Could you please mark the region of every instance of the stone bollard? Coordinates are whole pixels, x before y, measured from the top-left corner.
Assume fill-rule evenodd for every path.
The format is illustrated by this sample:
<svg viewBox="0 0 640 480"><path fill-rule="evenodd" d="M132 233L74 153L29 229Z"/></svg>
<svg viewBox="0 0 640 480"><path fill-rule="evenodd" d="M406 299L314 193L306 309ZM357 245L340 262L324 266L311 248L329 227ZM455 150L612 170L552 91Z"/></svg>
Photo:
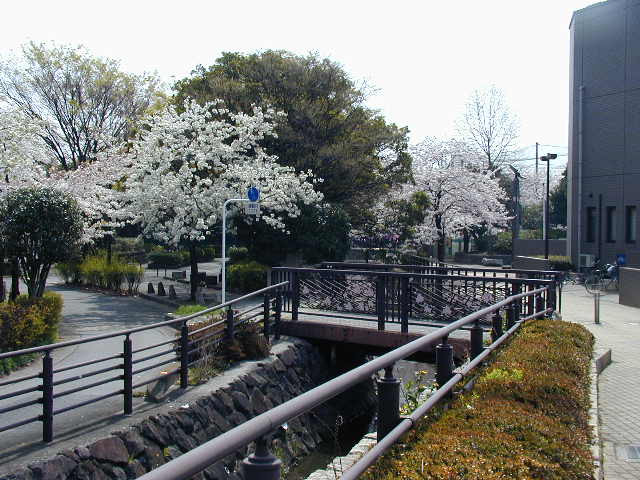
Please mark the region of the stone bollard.
<svg viewBox="0 0 640 480"><path fill-rule="evenodd" d="M153 285L150 281L148 284L148 294L154 294L155 292Z"/></svg>
<svg viewBox="0 0 640 480"><path fill-rule="evenodd" d="M177 296L174 285L170 285L169 288L169 298L172 299L176 299L177 297Z"/></svg>
<svg viewBox="0 0 640 480"><path fill-rule="evenodd" d="M157 295L160 296L166 296L166 294L164 286L162 282L159 282L158 284L158 288Z"/></svg>

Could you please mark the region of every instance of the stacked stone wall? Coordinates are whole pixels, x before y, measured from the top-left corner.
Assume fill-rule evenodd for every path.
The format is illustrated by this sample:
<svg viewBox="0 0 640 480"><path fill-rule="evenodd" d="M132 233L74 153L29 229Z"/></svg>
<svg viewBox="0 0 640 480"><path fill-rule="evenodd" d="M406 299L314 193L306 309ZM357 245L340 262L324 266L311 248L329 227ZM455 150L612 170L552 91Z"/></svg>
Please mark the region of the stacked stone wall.
<svg viewBox="0 0 640 480"><path fill-rule="evenodd" d="M0 479L7 480L115 480L134 479L268 410L329 380L329 367L317 348L304 341L296 340L279 351L228 384L176 410L148 417L127 429L118 431L90 444L61 452L52 458L34 464ZM352 393L346 392L335 400L293 420L272 435L272 450L281 457L286 467L293 464L313 450L323 441L332 435L332 428L338 416L352 418L373 409L373 381L357 386ZM240 462L253 446L248 446L210 467L202 474L195 477L210 480L240 479Z"/></svg>

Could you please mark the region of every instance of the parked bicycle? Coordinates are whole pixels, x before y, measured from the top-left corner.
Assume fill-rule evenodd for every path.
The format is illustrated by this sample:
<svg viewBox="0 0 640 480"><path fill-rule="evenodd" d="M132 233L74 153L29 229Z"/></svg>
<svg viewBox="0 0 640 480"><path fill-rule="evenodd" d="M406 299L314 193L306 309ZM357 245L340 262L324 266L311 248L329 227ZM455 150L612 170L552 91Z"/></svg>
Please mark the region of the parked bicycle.
<svg viewBox="0 0 640 480"><path fill-rule="evenodd" d="M587 269L583 272L575 272L567 271L562 278L562 285L584 285L587 292L593 294L597 292L604 293L608 290L618 290L618 266L614 264L603 264L596 262L593 266Z"/></svg>
<svg viewBox="0 0 640 480"><path fill-rule="evenodd" d="M618 265L612 264L601 264L597 261L585 277L584 284L585 288L589 294L602 293L606 293L607 290L618 290Z"/></svg>

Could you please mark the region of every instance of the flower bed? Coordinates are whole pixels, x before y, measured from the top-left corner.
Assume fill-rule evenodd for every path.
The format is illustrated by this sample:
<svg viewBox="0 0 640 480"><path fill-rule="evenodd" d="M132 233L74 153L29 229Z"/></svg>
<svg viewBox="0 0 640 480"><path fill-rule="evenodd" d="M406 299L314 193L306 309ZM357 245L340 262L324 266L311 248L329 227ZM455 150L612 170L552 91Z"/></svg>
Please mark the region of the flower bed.
<svg viewBox="0 0 640 480"><path fill-rule="evenodd" d="M592 479L593 463L590 451L591 432L588 425L589 395L589 372L593 341L592 335L582 326L550 320L539 320L526 324L506 348L497 353L494 361L483 370L473 390L457 398L449 409L438 418L426 419L405 437L405 442L383 457L363 478L371 480L398 479L504 479L509 478Z"/></svg>

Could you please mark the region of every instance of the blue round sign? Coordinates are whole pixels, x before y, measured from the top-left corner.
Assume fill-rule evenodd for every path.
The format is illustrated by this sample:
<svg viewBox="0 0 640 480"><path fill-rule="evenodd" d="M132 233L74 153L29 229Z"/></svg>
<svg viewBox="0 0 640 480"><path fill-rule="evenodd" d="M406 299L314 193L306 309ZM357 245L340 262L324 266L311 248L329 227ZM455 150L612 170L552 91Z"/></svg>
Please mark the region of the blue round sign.
<svg viewBox="0 0 640 480"><path fill-rule="evenodd" d="M259 198L260 194L259 190L255 187L250 187L248 190L248 199L252 202L257 202Z"/></svg>

